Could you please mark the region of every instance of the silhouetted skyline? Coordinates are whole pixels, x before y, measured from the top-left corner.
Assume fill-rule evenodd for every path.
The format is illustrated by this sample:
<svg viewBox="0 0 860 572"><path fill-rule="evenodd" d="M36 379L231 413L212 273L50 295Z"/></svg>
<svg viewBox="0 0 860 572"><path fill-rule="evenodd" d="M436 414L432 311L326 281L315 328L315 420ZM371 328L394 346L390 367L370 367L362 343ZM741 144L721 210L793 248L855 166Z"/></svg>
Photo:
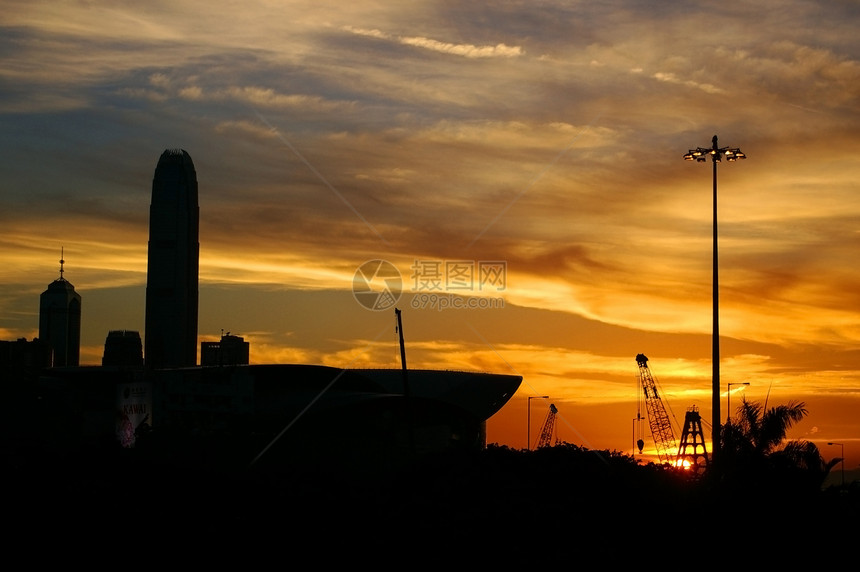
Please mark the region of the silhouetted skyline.
<svg viewBox="0 0 860 572"><path fill-rule="evenodd" d="M249 342L256 363L319 363L338 367L399 365L392 312L367 310L351 292L356 269L369 260L388 260L402 274L404 319L410 366L521 373L525 381L515 398L489 422L489 440L518 447L526 445L526 396L549 395L558 408L560 437L596 447L633 449L630 422L636 413L636 353L646 353L678 420L691 405L710 418L711 236L710 169L683 161L685 151L708 144L712 136L749 154L750 161L720 167L720 211L722 379L751 385L735 388L730 402L806 400L811 414L794 431L819 443L824 454L839 454L826 442L844 442L853 467L860 463L858 314L856 254L858 124L856 4L791 2L677 7L634 3L511 3L373 4L169 4L154 12L134 4L95 11L82 5L10 1L4 19L8 87L0 96L3 130L0 253L0 340L38 336L38 296L56 276L57 253L64 247L69 279L82 296L81 363L99 364L109 330L145 331L149 205L154 161L163 149L185 149L193 158L200 185L198 345L229 329ZM475 270L485 261L506 263L504 290L486 290L460 282L434 293L505 302L503 307L468 309L420 307L424 271L457 262ZM534 402L532 435L542 416Z"/></svg>

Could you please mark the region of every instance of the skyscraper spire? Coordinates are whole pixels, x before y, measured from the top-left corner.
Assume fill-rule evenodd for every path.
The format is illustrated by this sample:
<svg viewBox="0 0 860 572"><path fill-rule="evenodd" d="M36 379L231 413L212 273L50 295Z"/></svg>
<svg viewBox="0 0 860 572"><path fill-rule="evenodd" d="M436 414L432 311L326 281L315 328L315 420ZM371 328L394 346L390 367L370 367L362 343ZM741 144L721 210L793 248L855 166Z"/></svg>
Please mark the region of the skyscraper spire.
<svg viewBox="0 0 860 572"><path fill-rule="evenodd" d="M64 268L64 247L61 247L60 271L60 275L59 279L61 280L65 279L63 278Z"/></svg>

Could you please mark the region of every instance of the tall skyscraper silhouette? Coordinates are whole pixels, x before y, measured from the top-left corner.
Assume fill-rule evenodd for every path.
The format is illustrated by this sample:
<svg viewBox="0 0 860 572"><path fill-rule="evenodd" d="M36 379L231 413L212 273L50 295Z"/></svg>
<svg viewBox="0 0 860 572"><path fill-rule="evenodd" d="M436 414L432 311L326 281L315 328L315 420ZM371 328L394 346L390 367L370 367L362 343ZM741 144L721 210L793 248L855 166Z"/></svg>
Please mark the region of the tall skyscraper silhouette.
<svg viewBox="0 0 860 572"><path fill-rule="evenodd" d="M64 259L61 253L60 266L60 275L58 279L52 282L40 296L39 339L46 342L52 347L52 363L53 367L72 366L79 366L80 357L81 297L75 290L73 285L64 278Z"/></svg>
<svg viewBox="0 0 860 572"><path fill-rule="evenodd" d="M191 157L183 149L167 149L160 157L153 178L148 249L148 267L146 292L144 362L147 368L181 367L197 365L198 281L199 257L199 221L198 188L196 173Z"/></svg>

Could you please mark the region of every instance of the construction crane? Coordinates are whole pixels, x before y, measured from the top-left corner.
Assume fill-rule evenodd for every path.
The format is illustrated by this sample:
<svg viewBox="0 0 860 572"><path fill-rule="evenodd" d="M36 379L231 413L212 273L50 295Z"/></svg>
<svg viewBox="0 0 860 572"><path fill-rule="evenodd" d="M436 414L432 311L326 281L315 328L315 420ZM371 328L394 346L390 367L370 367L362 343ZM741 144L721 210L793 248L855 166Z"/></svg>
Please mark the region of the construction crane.
<svg viewBox="0 0 860 572"><path fill-rule="evenodd" d="M697 407L693 406L686 411L684 426L682 430L681 441L678 451L677 462L678 467L687 471L694 477L698 477L705 473L709 466L709 461L702 424L701 417Z"/></svg>
<svg viewBox="0 0 860 572"><path fill-rule="evenodd" d="M540 434L537 444L537 448L546 447L556 444L558 440L555 437L555 426L556 416L558 412L554 404L550 404L549 409Z"/></svg>
<svg viewBox="0 0 860 572"><path fill-rule="evenodd" d="M660 461L674 466L677 458L678 448L673 431L670 418L657 391L657 384L647 364L648 358L643 354L637 354L636 359L639 369L639 376L646 406L650 428ZM640 441L640 452L642 446Z"/></svg>

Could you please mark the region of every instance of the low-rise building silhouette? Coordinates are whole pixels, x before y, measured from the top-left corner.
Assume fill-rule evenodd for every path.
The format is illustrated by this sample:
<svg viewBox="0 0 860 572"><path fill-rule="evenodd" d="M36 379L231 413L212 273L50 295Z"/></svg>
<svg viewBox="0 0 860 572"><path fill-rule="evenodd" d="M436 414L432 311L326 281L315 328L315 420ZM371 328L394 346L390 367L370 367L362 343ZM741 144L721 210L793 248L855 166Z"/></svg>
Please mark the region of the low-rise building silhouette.
<svg viewBox="0 0 860 572"><path fill-rule="evenodd" d="M104 352L102 361L102 365L107 366L143 366L143 354L141 338L139 332L126 330L114 330L109 332L105 342Z"/></svg>
<svg viewBox="0 0 860 572"><path fill-rule="evenodd" d="M250 362L249 342L244 341L243 337L231 335L229 332L222 336L219 342L201 342L201 366L207 366L242 365L248 365Z"/></svg>
<svg viewBox="0 0 860 572"><path fill-rule="evenodd" d="M37 371L51 366L52 347L43 340L36 338L28 342L25 337L14 341L0 341L0 371L14 372L31 371Z"/></svg>

